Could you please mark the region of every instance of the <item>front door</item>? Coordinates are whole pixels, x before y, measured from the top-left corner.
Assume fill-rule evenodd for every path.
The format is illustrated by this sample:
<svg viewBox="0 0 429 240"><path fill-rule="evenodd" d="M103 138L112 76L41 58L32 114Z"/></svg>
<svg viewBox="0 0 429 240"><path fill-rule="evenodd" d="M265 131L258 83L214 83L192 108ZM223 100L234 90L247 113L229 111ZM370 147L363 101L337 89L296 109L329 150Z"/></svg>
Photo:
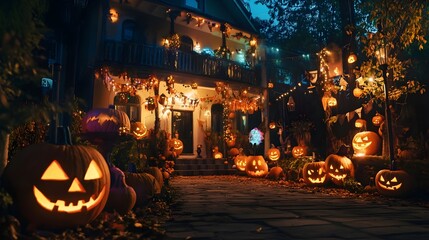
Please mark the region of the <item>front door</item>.
<svg viewBox="0 0 429 240"><path fill-rule="evenodd" d="M191 111L187 111L173 110L172 113L172 137L175 137L175 134L178 134L178 138L183 142L183 150L182 154L192 154L194 153L193 148L193 112Z"/></svg>

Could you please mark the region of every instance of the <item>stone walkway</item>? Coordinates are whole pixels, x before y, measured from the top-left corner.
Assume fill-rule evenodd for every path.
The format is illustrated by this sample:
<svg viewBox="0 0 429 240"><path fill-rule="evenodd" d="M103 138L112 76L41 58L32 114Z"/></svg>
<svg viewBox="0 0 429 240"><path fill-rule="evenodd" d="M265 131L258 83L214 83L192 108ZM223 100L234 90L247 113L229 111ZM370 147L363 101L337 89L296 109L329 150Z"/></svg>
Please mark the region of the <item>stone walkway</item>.
<svg viewBox="0 0 429 240"><path fill-rule="evenodd" d="M166 239L243 239L248 240L259 239L263 240L290 239L405 239L409 240L424 239L429 239L429 208L414 206L404 204L400 205L385 203L376 203L359 199L344 198L283 187L277 184L267 184L266 180L252 179L242 176L233 177L229 176L198 176L182 177L178 176L171 180L171 184L180 194L178 206L173 209L173 219L166 224L167 235Z"/></svg>

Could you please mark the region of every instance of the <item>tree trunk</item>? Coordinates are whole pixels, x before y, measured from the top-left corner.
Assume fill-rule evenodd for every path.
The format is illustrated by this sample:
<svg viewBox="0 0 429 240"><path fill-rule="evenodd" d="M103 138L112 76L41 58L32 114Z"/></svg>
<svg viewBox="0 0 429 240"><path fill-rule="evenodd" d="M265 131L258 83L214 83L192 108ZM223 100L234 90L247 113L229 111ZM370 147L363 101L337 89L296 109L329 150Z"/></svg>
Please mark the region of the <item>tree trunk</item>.
<svg viewBox="0 0 429 240"><path fill-rule="evenodd" d="M0 131L0 176L2 175L3 171L7 164L8 160L8 154L9 140L10 134L3 131Z"/></svg>

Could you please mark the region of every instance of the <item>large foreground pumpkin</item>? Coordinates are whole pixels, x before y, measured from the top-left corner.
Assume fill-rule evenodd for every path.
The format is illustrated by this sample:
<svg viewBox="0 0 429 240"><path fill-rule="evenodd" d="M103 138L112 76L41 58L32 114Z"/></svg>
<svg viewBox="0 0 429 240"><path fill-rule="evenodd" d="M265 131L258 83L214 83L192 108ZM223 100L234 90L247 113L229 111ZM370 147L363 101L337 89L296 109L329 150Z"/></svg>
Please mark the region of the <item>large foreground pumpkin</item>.
<svg viewBox="0 0 429 240"><path fill-rule="evenodd" d="M160 193L161 189L159 184L157 180L151 174L145 173L127 173L126 171L125 176L126 183L134 189L136 193L136 202L135 207L141 207L147 204L155 195Z"/></svg>
<svg viewBox="0 0 429 240"><path fill-rule="evenodd" d="M7 166L4 173L4 179L6 187L11 194L21 219L31 227L47 229L68 228L87 224L97 217L103 209L109 196L110 182L110 176L109 169L102 155L96 149L86 146L56 145L44 143L29 146L16 154L14 158Z"/></svg>

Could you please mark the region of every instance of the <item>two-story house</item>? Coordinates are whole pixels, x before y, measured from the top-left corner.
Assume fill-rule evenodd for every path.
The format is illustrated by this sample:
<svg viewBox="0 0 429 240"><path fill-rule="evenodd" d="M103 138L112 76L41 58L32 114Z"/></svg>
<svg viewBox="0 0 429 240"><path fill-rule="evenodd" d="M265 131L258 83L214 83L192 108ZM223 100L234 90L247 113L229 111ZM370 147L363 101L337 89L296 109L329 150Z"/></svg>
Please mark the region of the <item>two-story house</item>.
<svg viewBox="0 0 429 240"><path fill-rule="evenodd" d="M266 106L266 81L262 75L263 54L257 28L251 19L251 13L243 0L111 0L109 1L88 1L79 31L79 44L76 61L76 95L85 99L89 108L105 108L110 104L127 113L131 121L140 122L148 129L165 130L170 136L179 138L183 143L183 155L196 156L197 145L201 145L209 150L217 145L225 154L228 147L239 146L238 138L246 137L251 129L261 124ZM213 143L213 135L218 136Z"/></svg>

